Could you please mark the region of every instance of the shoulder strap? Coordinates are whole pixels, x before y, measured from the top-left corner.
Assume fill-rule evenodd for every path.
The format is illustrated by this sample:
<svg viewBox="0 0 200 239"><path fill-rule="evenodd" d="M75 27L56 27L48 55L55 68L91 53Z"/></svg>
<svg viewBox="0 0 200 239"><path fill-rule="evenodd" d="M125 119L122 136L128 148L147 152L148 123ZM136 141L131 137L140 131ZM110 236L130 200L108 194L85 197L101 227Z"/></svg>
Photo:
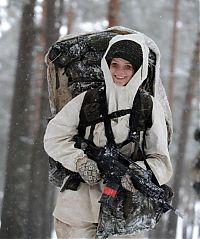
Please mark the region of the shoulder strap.
<svg viewBox="0 0 200 239"><path fill-rule="evenodd" d="M146 131L146 129L151 127L152 123L152 111L153 103L150 95L143 90L139 88L134 99L133 104L130 115L129 123L129 127L130 129L128 137L125 141L118 145L119 148L131 142L135 142L139 144L140 140L140 131Z"/></svg>
<svg viewBox="0 0 200 239"><path fill-rule="evenodd" d="M131 133L143 130L143 131L146 129L151 127L152 125L152 114L153 102L150 95L148 93L141 89L138 90L133 103L132 112L131 112L129 124L130 128L130 133Z"/></svg>
<svg viewBox="0 0 200 239"><path fill-rule="evenodd" d="M99 88L92 89L86 92L86 93L83 100L79 116L78 134L84 137L86 128L87 126L92 125L94 120L90 119L87 118L94 113L99 115L100 117L99 100L100 100L99 91L101 87L97 87ZM90 111L91 112L86 112L86 111Z"/></svg>
<svg viewBox="0 0 200 239"><path fill-rule="evenodd" d="M84 137L86 128L87 126L91 126L91 130L90 134L89 139L92 140L92 135L91 135L94 129L96 123L100 122L104 122L105 132L106 137L109 144L111 144L115 145L115 142L113 133L110 120L110 117L115 117L119 115L127 114L127 110L122 112L113 112L109 117L108 112L108 110L106 96L106 91L105 87L98 87L100 88L93 89L87 92L84 98L81 109L79 117L80 119L78 128L79 136L80 134L83 138ZM93 118L94 114L96 116Z"/></svg>
<svg viewBox="0 0 200 239"><path fill-rule="evenodd" d="M156 185L160 185L159 184L157 180L148 163L144 154L144 139L143 141L143 145L141 149L139 142L140 141L139 137L140 137L138 130L144 128L144 136L146 131L146 130L152 126L152 116L153 102L150 95L143 90L139 89L136 95L134 104L133 105L133 111L134 117L136 119L131 120L132 115L131 114L130 119L133 125L131 127L131 122L130 123L130 133L133 139L133 137L138 137L138 139L136 138L135 143L136 141L135 146L137 151L140 150L143 157L146 168L152 172L152 183L153 181Z"/></svg>
<svg viewBox="0 0 200 239"><path fill-rule="evenodd" d="M111 121L108 114L108 107L106 97L106 88L104 87L103 91L101 93L101 103L100 105L101 109L101 113L103 117L104 126L105 130L105 134L107 139L107 143L109 144L116 145L115 141L114 136L111 125Z"/></svg>
<svg viewBox="0 0 200 239"><path fill-rule="evenodd" d="M129 137L132 139L134 139L134 141L138 141L139 143L139 140L138 135L139 137L138 133L137 135L139 122L140 116L141 102L141 98L138 90L137 92L133 102L132 110L130 115L129 124L130 131L129 132Z"/></svg>
<svg viewBox="0 0 200 239"><path fill-rule="evenodd" d="M84 137L86 128L87 126L91 126L91 131L97 123L104 122L105 126L105 132L108 142L112 142L114 145L114 137L111 126L110 119L120 117L130 113L129 127L130 126L129 136L126 141L118 146L121 147L129 142L134 141L139 142L140 138L139 137L139 131L143 131L152 125L151 119L152 107L153 103L150 95L143 90L139 89L133 102L132 109L127 109L114 112L108 115L108 111L106 97L106 91L105 87L98 87L98 88L87 91L84 98L81 109L79 117L80 119L78 129L79 134Z"/></svg>
<svg viewBox="0 0 200 239"><path fill-rule="evenodd" d="M83 100L79 116L79 122L78 131L81 136L84 136L85 134L86 127L91 126L92 130L94 128L96 124L104 121L105 114L108 110L105 109L107 108L103 108L107 106L106 98L102 95L105 94L103 86L98 88L92 89L86 92L86 93ZM106 119L107 117L110 119L117 118L131 113L131 109L124 109L126 110L121 110L110 113L112 114L106 115Z"/></svg>

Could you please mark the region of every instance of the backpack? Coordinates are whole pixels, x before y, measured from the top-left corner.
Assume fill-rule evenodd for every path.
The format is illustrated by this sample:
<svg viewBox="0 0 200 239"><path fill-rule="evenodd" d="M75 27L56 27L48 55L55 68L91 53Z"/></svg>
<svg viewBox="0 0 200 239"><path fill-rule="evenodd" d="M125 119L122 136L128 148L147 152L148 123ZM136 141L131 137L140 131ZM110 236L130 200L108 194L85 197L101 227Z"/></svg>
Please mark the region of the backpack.
<svg viewBox="0 0 200 239"><path fill-rule="evenodd" d="M63 106L73 98L84 91L87 91L91 89L95 89L104 85L103 73L102 72L100 66L101 59L107 48L110 39L118 34L122 34L139 33L130 29L122 27L114 27L107 30L93 33L65 36L61 38L51 46L45 58L47 65L47 75L49 96L50 108L53 117L61 110ZM159 56L157 56L157 47L153 41L150 41L148 37L144 35L150 50L149 57L149 63L148 76L141 86L140 89L159 99L163 107L165 113L168 130L168 141L171 142L172 126L171 114L165 91L162 85L162 83L158 75L159 67ZM50 158L49 161L49 178L51 182L60 187L65 176L64 170L60 163ZM80 119L82 123L82 117Z"/></svg>
<svg viewBox="0 0 200 239"><path fill-rule="evenodd" d="M80 116L80 123L78 129L80 134L84 135L85 127L97 123L100 117L97 109L99 104L92 105L99 96L98 92L104 85L103 74L100 67L101 59L105 52L111 38L118 34L122 34L139 33L123 27L113 27L103 31L92 33L65 36L61 38L51 46L46 56L46 61L48 68L47 73L50 108L53 117L61 110L63 106L73 98L82 92L87 90L81 109ZM121 234L130 234L145 229L154 228L163 213L163 210L158 203L154 203L139 192L131 198L132 204L130 212L125 221L122 215L122 210L119 206L118 216L108 208L104 207L101 210L101 214L97 234L97 238L107 238L108 235ZM165 113L166 123L168 130L168 142L171 143L172 133L172 120L171 113L167 99L166 94L159 76L159 65L160 58L158 48L151 39L144 35L146 43L150 50L149 57L149 63L148 76L139 89L137 94L141 97L141 101L147 103L146 113L149 115L148 119L150 119L152 110L151 103L151 95L158 99L163 107ZM65 178L73 172L66 169L62 165L49 157L49 180L57 186L61 187ZM144 121L147 118L141 115L138 126L134 125L130 126L137 131L140 129L144 130L151 125L151 120ZM165 184L166 200L170 201L172 195L172 191ZM90 113L85 108L92 110L94 106L96 114L93 118L86 116ZM144 108L143 102L141 106L137 106L137 110ZM143 223L138 223L141 219ZM116 116L109 115L111 118ZM137 151L137 157L140 157L138 153ZM137 140L138 134L135 135ZM148 215L145 214L147 209ZM138 205L137 209L134 205Z"/></svg>

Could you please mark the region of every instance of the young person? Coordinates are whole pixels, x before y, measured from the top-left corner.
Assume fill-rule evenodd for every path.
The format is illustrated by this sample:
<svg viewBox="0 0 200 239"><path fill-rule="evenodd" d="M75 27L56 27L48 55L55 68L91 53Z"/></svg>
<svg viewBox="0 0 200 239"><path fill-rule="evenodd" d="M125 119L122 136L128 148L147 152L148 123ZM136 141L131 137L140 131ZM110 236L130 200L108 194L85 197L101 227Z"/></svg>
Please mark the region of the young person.
<svg viewBox="0 0 200 239"><path fill-rule="evenodd" d="M72 138L78 134L78 128L80 121L80 113L86 92L84 92L71 100L49 123L44 138L44 147L49 156L58 161L66 168L74 172L78 172L83 179L77 191L65 190L59 193L56 206L54 212L56 233L59 239L68 238L95 238L98 224L100 209L100 205L99 200L102 194L103 182L100 170L97 163L86 155L82 149L75 147L75 143ZM133 103L139 88L148 76L149 50L142 35L140 34L129 34L125 35L118 35L112 38L106 51L102 59L101 66L104 75L105 83L104 91L106 101L104 103L109 114L118 111L132 109ZM168 182L172 174L172 166L170 160L168 149L168 140L165 116L161 104L152 95L150 97L152 103L151 116L151 120L140 133L144 153L146 157L146 161L151 169L158 184L162 185ZM131 116L127 114L114 118L110 119L110 123L114 140L117 145L123 142L128 138L130 130L130 121L134 119L134 111ZM106 134L104 121L94 124L94 127L88 126L85 131L84 138L91 139L96 146L102 147L106 145L109 140ZM120 152L126 156L131 158L135 147L135 142L130 142L120 148ZM137 191L129 176L125 176L121 178L124 189L133 193ZM89 109L85 107L83 110L88 118L93 118L95 114L99 115L98 109L92 111L90 103ZM133 159L141 168L147 169L144 161Z"/></svg>

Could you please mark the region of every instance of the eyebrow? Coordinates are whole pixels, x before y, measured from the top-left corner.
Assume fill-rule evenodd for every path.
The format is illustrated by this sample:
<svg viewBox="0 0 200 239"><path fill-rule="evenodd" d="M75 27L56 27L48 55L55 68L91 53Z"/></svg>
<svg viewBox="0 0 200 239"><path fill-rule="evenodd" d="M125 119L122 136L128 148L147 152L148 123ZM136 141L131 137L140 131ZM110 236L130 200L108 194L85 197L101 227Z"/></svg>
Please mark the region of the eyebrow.
<svg viewBox="0 0 200 239"><path fill-rule="evenodd" d="M111 63L120 63L116 60L112 60ZM125 63L125 65L131 65L132 67L132 64L130 63Z"/></svg>

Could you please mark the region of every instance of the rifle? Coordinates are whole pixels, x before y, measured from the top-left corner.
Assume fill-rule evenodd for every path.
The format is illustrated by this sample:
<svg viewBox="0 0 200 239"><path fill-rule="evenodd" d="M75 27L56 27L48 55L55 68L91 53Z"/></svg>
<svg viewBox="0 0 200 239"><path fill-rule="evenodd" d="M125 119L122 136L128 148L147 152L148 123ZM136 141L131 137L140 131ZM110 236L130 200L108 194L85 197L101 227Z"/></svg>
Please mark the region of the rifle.
<svg viewBox="0 0 200 239"><path fill-rule="evenodd" d="M121 182L121 178L126 174L130 176L133 183L134 187L142 193L149 198L154 201L159 202L164 212L171 210L178 216L183 217L181 213L166 201L166 196L165 192L163 188L158 186L152 182L152 171L144 169L118 151L115 146L111 145L107 145L104 147L98 147L88 140L83 138L76 134L73 139L75 142L75 147L81 148L88 157L96 162L104 180L105 186L102 192L100 203L105 204L111 207L115 207L118 202L118 194L122 189ZM129 167L131 164L131 168Z"/></svg>

